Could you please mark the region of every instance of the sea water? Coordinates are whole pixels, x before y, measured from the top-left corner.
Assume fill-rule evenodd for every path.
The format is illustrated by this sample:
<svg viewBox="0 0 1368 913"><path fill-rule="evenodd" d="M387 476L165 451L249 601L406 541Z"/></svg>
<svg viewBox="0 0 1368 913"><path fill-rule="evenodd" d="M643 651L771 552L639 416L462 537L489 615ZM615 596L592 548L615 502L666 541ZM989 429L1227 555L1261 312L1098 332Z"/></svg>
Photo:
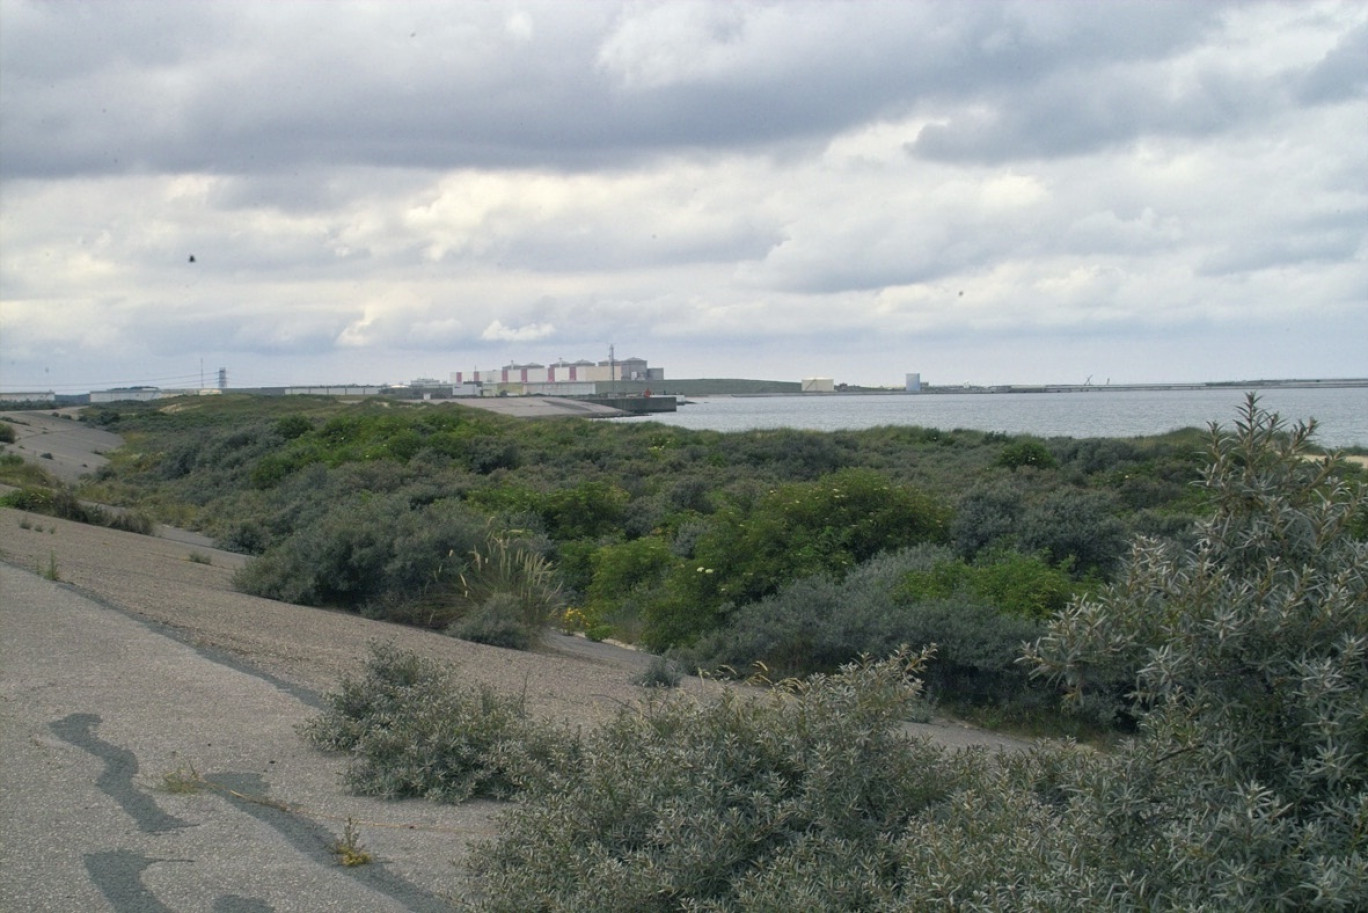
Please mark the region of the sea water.
<svg viewBox="0 0 1368 913"><path fill-rule="evenodd" d="M648 420L686 428L724 431L781 428L827 431L859 429L887 425L918 426L949 430L958 428L1052 437L1128 437L1160 434L1183 427L1206 428L1212 421L1228 426L1234 422L1248 392L1258 393L1261 407L1278 413L1290 423L1315 418L1319 426L1314 441L1327 448L1368 447L1368 387L1316 388L1272 387L1264 389L1231 387L1188 390L1097 390L1085 392L1036 393L832 394L694 397L673 413L653 414Z"/></svg>

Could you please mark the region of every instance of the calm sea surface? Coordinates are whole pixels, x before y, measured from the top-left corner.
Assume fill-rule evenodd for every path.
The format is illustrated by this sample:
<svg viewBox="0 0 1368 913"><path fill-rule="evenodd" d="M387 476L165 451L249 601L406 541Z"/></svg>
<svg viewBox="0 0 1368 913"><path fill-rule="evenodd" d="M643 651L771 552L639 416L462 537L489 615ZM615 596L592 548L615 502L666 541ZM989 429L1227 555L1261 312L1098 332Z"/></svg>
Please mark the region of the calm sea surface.
<svg viewBox="0 0 1368 913"><path fill-rule="evenodd" d="M886 425L912 425L950 430L957 428L1068 437L1125 437L1158 434L1182 427L1205 427L1213 421L1231 425L1244 399L1244 388L1161 391L1104 391L1077 393L808 395L804 396L696 397L673 414L654 415L650 420L686 428L727 431L773 428L790 428L826 431L858 429ZM1258 390L1262 405L1291 421L1316 418L1320 426L1315 442L1327 447L1368 446L1368 388L1280 388Z"/></svg>

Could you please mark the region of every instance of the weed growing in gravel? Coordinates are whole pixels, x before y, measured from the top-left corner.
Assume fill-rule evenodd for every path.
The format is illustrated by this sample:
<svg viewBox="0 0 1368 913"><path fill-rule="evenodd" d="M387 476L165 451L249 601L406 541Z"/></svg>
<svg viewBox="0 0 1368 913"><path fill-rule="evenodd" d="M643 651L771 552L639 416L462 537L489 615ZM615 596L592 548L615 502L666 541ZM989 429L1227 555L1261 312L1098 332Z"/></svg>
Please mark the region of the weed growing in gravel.
<svg viewBox="0 0 1368 913"><path fill-rule="evenodd" d="M49 560L46 567L39 566L39 573L44 579L55 582L60 581L60 574L55 553L50 551Z"/></svg>
<svg viewBox="0 0 1368 913"><path fill-rule="evenodd" d="M193 563L207 565L212 565L212 556L201 552L192 552L187 555L187 560Z"/></svg>
<svg viewBox="0 0 1368 913"><path fill-rule="evenodd" d="M359 830L355 825L354 820L349 817L346 822L342 836L330 846L331 851L338 859L339 864L348 867L353 867L369 864L373 858L360 842L359 837Z"/></svg>
<svg viewBox="0 0 1368 913"><path fill-rule="evenodd" d="M180 795L198 794L205 788L205 781L198 773L192 764L186 763L162 775L162 787L165 792Z"/></svg>

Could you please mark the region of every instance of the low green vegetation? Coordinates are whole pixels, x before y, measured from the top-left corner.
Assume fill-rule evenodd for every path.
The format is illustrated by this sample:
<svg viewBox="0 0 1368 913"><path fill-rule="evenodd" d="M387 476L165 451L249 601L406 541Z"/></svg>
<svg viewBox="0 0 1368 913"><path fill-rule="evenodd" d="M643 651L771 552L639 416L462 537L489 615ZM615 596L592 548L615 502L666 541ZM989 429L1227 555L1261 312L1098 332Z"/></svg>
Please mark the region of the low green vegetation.
<svg viewBox="0 0 1368 913"><path fill-rule="evenodd" d="M342 835L330 846L330 850L337 859L338 863L345 867L353 867L367 865L373 861L373 857L360 841L360 832L353 818L348 818L345 823Z"/></svg>
<svg viewBox="0 0 1368 913"><path fill-rule="evenodd" d="M546 625L641 644L690 668L746 670L756 660L793 675L833 670L863 653L934 640L943 645L926 678L936 700L1038 702L1044 689L1027 685L1008 653L1069 601L1115 579L1132 536L1143 534L1186 545L1206 498L1197 487L1199 431L1135 440L1043 439L973 431L896 427L829 433L775 430L728 434L684 430L646 421L516 420L457 405L228 396L88 409L83 420L120 433L128 443L80 490L85 500L136 508L159 521L200 529L223 547L256 556L236 577L238 587L255 594L305 604L341 608L504 646L533 646Z"/></svg>
<svg viewBox="0 0 1368 913"><path fill-rule="evenodd" d="M53 488L59 485L56 479L41 466L26 460L17 453L0 453L0 483L16 487L40 487Z"/></svg>
<svg viewBox="0 0 1368 913"><path fill-rule="evenodd" d="M112 509L81 500L71 488L54 481L47 485L28 485L0 496L0 506L46 515L77 522L108 527L143 534L150 534L154 525L151 519L141 511L124 509Z"/></svg>
<svg viewBox="0 0 1368 913"><path fill-rule="evenodd" d="M50 552L46 567L40 563L38 567L40 575L45 579L54 582L59 582L61 578L55 552Z"/></svg>
<svg viewBox="0 0 1368 913"><path fill-rule="evenodd" d="M921 680L935 669L934 649L900 650L756 693L731 689L710 700L667 692L590 733L558 731L484 700L411 655L377 649L363 681L346 684L311 731L343 734L322 741L402 776L456 770L451 791L442 775L400 794L515 795L498 836L474 854L481 892L464 904L471 911L998 911L1359 910L1368 906L1368 544L1356 533L1368 508L1368 492L1338 462L1308 459L1309 426L1286 427L1251 400L1231 431L1212 430L1199 483L1209 506L1189 543L1138 537L1114 580L1100 583L1043 621L1012 615L1041 626L1019 663L1034 680L1057 684L1073 709L1101 718L1129 717L1135 734L1104 751L1051 742L1018 751L947 750L907 734L902 722L924 711ZM897 585L968 599L981 578L924 544L882 561L910 566Z"/></svg>

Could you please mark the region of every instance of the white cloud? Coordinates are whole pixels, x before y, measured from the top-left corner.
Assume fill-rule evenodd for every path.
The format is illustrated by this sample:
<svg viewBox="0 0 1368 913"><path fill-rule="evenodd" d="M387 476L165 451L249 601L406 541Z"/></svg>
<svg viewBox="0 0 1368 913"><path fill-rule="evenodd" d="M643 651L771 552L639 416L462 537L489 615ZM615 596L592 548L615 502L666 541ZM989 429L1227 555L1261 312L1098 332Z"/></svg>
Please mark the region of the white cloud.
<svg viewBox="0 0 1368 913"><path fill-rule="evenodd" d="M514 327L507 327L499 320L494 320L482 331L481 338L487 341L508 342L531 342L548 338L554 335L556 331L554 325L543 323L535 323Z"/></svg>
<svg viewBox="0 0 1368 913"><path fill-rule="evenodd" d="M129 373L168 376L201 357L227 363L236 381L257 383L434 375L477 362L593 355L613 342L678 375L808 374L810 364L847 382L890 383L917 366L1000 381L1047 381L1102 352L1132 379L1227 378L1256 361L1263 375L1363 374L1362 356L1344 340L1368 335L1368 152L1361 131L1368 114L1368 9L1357 3L1194 4L705 2L328 5L304 3L56 5L0 0L0 195L0 385L56 384Z"/></svg>

